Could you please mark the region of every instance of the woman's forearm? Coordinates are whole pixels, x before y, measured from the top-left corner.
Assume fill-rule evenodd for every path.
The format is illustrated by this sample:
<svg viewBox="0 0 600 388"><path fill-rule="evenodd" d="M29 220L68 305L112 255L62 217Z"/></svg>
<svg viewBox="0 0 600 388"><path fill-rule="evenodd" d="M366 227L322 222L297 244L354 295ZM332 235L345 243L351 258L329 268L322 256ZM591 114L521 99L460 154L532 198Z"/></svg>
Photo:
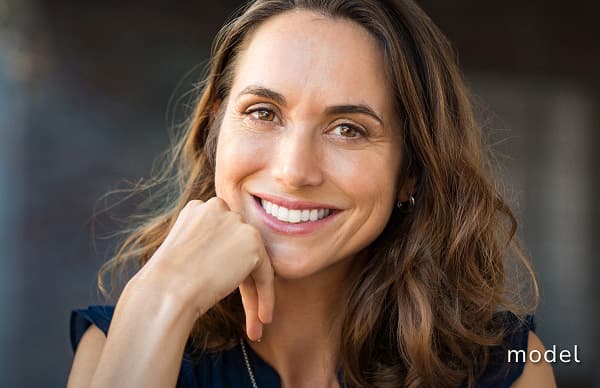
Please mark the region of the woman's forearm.
<svg viewBox="0 0 600 388"><path fill-rule="evenodd" d="M205 203L191 200L180 213L176 222L166 238L150 259L127 284L116 306L105 343L94 348L100 353L90 386L94 388L135 387L175 387L186 342L196 320L216 303L239 287L247 317L247 331L251 340L260 338L263 324L271 321L274 300L273 283L274 272L260 235L254 227L244 223L240 215L229 210L226 204L218 198L213 198Z"/></svg>
<svg viewBox="0 0 600 388"><path fill-rule="evenodd" d="M187 309L176 295L157 295L149 290L139 290L130 282L119 299L101 356L90 386L94 388L117 387L175 387L186 342L197 315L193 310Z"/></svg>

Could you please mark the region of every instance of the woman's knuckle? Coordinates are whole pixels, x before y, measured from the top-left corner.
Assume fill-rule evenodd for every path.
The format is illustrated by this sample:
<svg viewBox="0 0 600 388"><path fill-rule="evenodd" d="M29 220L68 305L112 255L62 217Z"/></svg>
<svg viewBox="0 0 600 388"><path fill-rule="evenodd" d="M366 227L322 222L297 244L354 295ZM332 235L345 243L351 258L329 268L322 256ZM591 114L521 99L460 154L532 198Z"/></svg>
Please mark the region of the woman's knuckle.
<svg viewBox="0 0 600 388"><path fill-rule="evenodd" d="M216 209L222 210L227 208L225 201L224 202L221 198L215 197L211 197L206 203L208 206L209 204L211 208Z"/></svg>
<svg viewBox="0 0 600 388"><path fill-rule="evenodd" d="M180 213L186 213L190 212L199 206L203 204L203 202L199 200L191 200L187 202L181 210Z"/></svg>
<svg viewBox="0 0 600 388"><path fill-rule="evenodd" d="M204 202L201 200L197 199L193 199L189 201L188 202L186 206L192 207L196 207L203 204Z"/></svg>

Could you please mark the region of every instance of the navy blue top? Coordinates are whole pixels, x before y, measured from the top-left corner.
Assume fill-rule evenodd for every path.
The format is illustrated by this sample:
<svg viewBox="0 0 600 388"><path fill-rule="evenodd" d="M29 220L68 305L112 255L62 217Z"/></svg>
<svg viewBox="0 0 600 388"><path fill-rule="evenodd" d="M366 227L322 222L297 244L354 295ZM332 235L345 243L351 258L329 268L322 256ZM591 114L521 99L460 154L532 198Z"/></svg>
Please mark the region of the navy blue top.
<svg viewBox="0 0 600 388"><path fill-rule="evenodd" d="M252 388L240 344L227 351L219 352L205 353L199 358L192 359L190 345L185 350L176 388ZM528 334L529 330L536 330L532 316L528 316L524 323L518 320L516 316L508 313L503 316L507 333L502 346L491 348L491 360L482 376L477 383L476 388L492 388L508 387L521 375L524 366L523 362L506 363L507 349L522 350L527 351ZM86 309L74 310L71 315L70 326L70 334L72 347L75 351L84 333L92 323L107 335L114 310L114 306L91 306ZM280 378L275 370L255 353L250 346L246 346L248 357L259 388L275 388L281 386Z"/></svg>

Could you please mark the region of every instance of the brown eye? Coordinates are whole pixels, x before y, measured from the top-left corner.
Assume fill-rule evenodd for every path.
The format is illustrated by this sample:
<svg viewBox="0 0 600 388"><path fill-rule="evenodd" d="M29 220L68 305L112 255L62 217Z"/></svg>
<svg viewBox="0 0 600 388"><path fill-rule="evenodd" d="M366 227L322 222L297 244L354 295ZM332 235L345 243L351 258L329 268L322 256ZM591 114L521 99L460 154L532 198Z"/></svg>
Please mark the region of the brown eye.
<svg viewBox="0 0 600 388"><path fill-rule="evenodd" d="M275 117L275 115L272 111L264 109L261 109L256 111L257 117L259 120L266 121L273 121Z"/></svg>
<svg viewBox="0 0 600 388"><path fill-rule="evenodd" d="M358 137L362 135L361 131L354 127L346 124L341 124L343 125L339 125L336 129L340 136L348 138L354 138Z"/></svg>

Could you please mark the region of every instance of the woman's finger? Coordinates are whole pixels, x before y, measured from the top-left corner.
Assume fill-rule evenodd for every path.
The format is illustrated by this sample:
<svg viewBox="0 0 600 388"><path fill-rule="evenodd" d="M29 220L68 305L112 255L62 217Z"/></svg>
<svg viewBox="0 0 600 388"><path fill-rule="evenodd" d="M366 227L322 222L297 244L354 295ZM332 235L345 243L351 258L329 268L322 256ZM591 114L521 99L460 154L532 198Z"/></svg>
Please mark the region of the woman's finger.
<svg viewBox="0 0 600 388"><path fill-rule="evenodd" d="M246 318L246 329L248 338L253 341L259 341L262 337L262 324L258 316L258 295L254 281L250 276L241 283L239 287Z"/></svg>
<svg viewBox="0 0 600 388"><path fill-rule="evenodd" d="M252 277L256 287L256 291L258 295L258 317L262 323L269 323L272 321L272 317L275 300L274 289L274 272L269 258L265 248L261 241L259 253L260 257L258 265L252 273Z"/></svg>

